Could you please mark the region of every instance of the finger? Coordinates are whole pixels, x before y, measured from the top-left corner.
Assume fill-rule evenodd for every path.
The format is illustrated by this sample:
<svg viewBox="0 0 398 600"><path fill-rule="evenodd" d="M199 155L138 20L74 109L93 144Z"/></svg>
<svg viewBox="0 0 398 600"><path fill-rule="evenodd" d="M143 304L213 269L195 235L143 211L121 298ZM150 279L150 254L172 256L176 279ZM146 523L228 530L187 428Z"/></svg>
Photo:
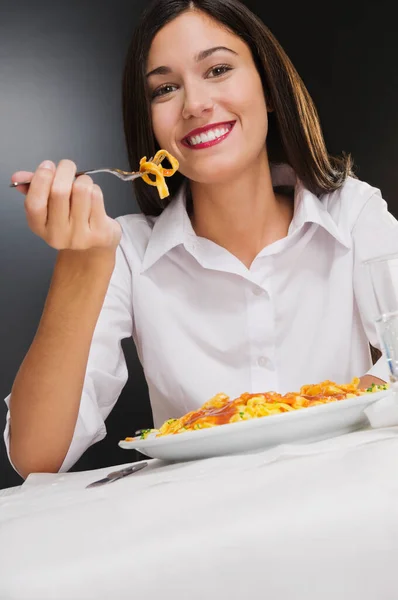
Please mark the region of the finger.
<svg viewBox="0 0 398 600"><path fill-rule="evenodd" d="M48 204L47 227L51 234L57 236L59 232L64 231L69 224L72 187L74 182L77 168L74 162L70 160L61 160L56 170L54 179L51 188L50 198Z"/></svg>
<svg viewBox="0 0 398 600"><path fill-rule="evenodd" d="M91 207L93 184L92 178L87 175L82 175L77 178L73 185L72 190L71 202L70 221L72 229L72 234L77 240L81 241L88 236L90 231L89 222Z"/></svg>
<svg viewBox="0 0 398 600"><path fill-rule="evenodd" d="M33 176L33 172L21 171L16 171L11 177L11 183L29 181L31 181ZM29 189L29 185L21 186L21 185L14 188L24 195L26 195Z"/></svg>
<svg viewBox="0 0 398 600"><path fill-rule="evenodd" d="M89 221L89 225L91 230L97 230L104 226L104 224L107 220L107 216L104 203L103 194L101 188L96 184L93 185L91 204L91 211Z"/></svg>
<svg viewBox="0 0 398 600"><path fill-rule="evenodd" d="M25 207L28 223L31 229L36 233L41 235L47 219L48 200L54 175L55 165L50 161L44 161L38 168L33 175L25 199Z"/></svg>
<svg viewBox="0 0 398 600"><path fill-rule="evenodd" d="M122 234L121 226L118 222L107 215L104 203L103 194L101 189L96 183L93 187L91 215L90 216L90 228L97 243L102 246L115 247L119 244Z"/></svg>

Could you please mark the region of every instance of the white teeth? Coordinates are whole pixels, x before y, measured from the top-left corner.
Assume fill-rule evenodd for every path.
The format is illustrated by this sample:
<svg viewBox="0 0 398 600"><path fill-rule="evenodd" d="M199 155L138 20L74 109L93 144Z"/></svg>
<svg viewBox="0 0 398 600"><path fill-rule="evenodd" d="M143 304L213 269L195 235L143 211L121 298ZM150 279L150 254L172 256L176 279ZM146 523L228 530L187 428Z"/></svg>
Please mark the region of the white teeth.
<svg viewBox="0 0 398 600"><path fill-rule="evenodd" d="M226 134L230 131L231 127L221 127L223 128L218 128L211 130L209 130L205 133L188 138L190 145L195 145L212 141Z"/></svg>

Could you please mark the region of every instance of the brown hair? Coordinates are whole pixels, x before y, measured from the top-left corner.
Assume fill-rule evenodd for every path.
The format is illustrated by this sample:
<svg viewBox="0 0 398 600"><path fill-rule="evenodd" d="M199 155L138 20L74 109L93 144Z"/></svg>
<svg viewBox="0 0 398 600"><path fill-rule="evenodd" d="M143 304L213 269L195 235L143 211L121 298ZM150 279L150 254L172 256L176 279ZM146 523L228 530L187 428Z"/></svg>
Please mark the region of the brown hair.
<svg viewBox="0 0 398 600"><path fill-rule="evenodd" d="M290 165L307 188L317 195L334 191L340 187L351 172L351 158L345 156L338 158L328 155L316 108L303 82L285 52L273 35L260 19L238 0L155 0L144 12L133 36L126 58L123 80L123 116L128 155L131 169L135 171L142 155L153 156L159 148L155 139L151 124L151 109L146 80L147 58L153 38L163 26L187 10L196 9L210 16L242 39L249 47L261 78L267 103L274 109L269 115L269 128L266 142L269 160L273 162L284 162ZM167 181L172 196L160 202L156 189L147 185L140 179L134 182L137 201L142 212L147 215L159 215L186 178L179 171Z"/></svg>

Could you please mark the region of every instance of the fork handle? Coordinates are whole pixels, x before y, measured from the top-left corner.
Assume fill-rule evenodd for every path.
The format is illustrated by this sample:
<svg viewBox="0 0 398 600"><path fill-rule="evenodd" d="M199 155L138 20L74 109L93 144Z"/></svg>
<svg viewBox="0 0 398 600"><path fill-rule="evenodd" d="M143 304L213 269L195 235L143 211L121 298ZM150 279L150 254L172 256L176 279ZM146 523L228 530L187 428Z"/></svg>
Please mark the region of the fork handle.
<svg viewBox="0 0 398 600"><path fill-rule="evenodd" d="M104 169L100 169L98 170L89 170L76 172L75 177L76 178L82 175L87 174L91 174L100 172L104 172ZM9 187L11 188L15 188L19 186L26 185L30 186L31 181L27 181L23 182L15 182L10 184Z"/></svg>
<svg viewBox="0 0 398 600"><path fill-rule="evenodd" d="M14 182L9 185L10 188L15 188L19 186L26 185L30 186L31 181L26 181L24 182ZM75 177L91 172L92 173L97 171L80 171L82 172L77 172L75 175Z"/></svg>

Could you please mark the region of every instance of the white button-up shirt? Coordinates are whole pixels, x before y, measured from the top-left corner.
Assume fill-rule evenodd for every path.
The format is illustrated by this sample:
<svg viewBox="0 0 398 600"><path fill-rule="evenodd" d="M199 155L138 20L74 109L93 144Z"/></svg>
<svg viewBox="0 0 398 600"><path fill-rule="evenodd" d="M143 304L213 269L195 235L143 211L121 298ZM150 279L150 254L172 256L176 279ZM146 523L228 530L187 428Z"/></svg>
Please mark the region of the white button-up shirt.
<svg viewBox="0 0 398 600"><path fill-rule="evenodd" d="M264 248L256 257L249 269L225 248L195 234L186 211L183 189L158 218L136 214L120 217L123 233L112 278L93 337L75 433L61 470L68 470L88 447L106 436L105 420L115 404L127 379L127 370L120 341L130 336L134 338L148 385L155 426L172 417L178 417L199 407L216 393L225 392L234 398L244 392L295 391L302 385L329 379L343 383L368 372L388 381L388 367L383 357L372 367L369 344L379 348L374 322L377 313L368 270L363 261L375 257L398 252L398 221L389 213L379 190L351 177L340 190L319 198L306 189L286 165L272 170L273 185L295 184L294 216L287 236ZM8 445L9 416L4 437Z"/></svg>

